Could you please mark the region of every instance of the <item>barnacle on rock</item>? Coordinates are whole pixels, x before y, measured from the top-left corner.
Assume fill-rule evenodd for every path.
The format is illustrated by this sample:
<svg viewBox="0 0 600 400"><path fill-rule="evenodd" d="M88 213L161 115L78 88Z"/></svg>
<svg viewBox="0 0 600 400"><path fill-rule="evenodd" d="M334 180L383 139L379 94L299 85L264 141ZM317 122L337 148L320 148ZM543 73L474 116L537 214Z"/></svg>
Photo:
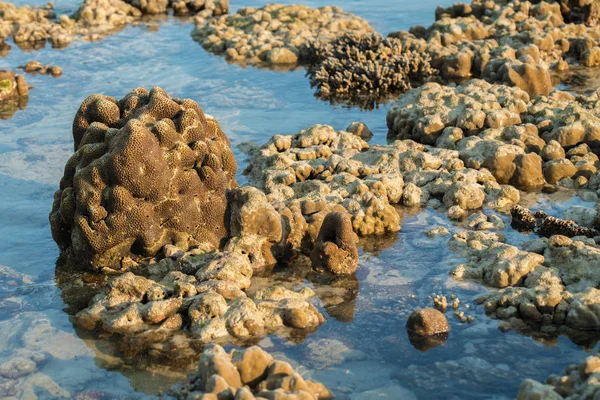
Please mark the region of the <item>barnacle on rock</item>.
<svg viewBox="0 0 600 400"><path fill-rule="evenodd" d="M155 255L165 245L174 244L183 249L202 242L209 242L216 246L226 237L225 216L226 202L225 191L237 186L235 175L237 167L227 138L213 118L205 116L201 108L192 100L172 98L157 86L149 92L139 87L117 102L112 96L92 95L83 102L74 120L73 129L75 152L67 163L50 217L53 236L61 249L80 262L98 267L106 266L114 267L127 256L136 259Z"/></svg>

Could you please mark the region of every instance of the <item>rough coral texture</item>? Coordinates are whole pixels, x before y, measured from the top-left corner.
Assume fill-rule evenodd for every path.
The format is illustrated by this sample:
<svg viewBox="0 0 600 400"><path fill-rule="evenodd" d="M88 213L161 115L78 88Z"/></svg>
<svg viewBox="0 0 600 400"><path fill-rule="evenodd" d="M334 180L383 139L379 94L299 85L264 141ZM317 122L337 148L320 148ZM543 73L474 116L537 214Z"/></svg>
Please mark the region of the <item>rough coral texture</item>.
<svg viewBox="0 0 600 400"><path fill-rule="evenodd" d="M473 231L465 231L454 234L448 243L449 247L469 258L469 262L459 265L452 270L451 274L458 279L471 279L482 280L487 284L501 289L485 293L477 297L475 301L483 306L485 313L519 327L524 322L532 328L548 334L567 333L574 331L600 330L600 315L597 311L597 305L600 298L600 291L595 288L600 277L595 267L600 259L600 249L594 240L581 236L572 239L559 235L538 239L523 246L526 250L521 250L505 243L506 238L493 232Z"/></svg>
<svg viewBox="0 0 600 400"><path fill-rule="evenodd" d="M541 210L532 214L530 210L517 205L511 208L512 224L518 228L535 231L542 236L562 235L567 237L582 236L592 238L596 236L600 236L600 232L594 229L578 225L575 221L571 220L562 219L550 216Z"/></svg>
<svg viewBox="0 0 600 400"><path fill-rule="evenodd" d="M314 41L308 45L308 73L312 85L317 87L316 96L337 101L346 99L352 103L357 103L368 109L374 104L385 101L389 96L404 92L414 85L420 85L435 72L430 65L430 59L427 54L405 49L401 41L394 38L384 38L377 33L365 34L350 33L339 37L332 41Z"/></svg>
<svg viewBox="0 0 600 400"><path fill-rule="evenodd" d="M128 257L134 260L155 255L167 244L174 244L185 250L194 245L205 242L218 246L227 233L225 225L226 191L237 186L235 176L237 165L227 138L213 118L205 116L201 108L193 100L172 98L158 87L148 92L140 87L118 101L111 97L102 95L92 95L83 102L73 122L75 152L68 162L50 215L53 237L61 249L77 261L97 267L105 266L119 269L118 264Z"/></svg>
<svg viewBox="0 0 600 400"><path fill-rule="evenodd" d="M246 65L264 65L271 66L284 65L293 66L307 57L306 45L312 40L330 41L342 34L352 32L357 34L373 32L373 30L366 21L342 10L338 7L322 7L317 9L301 5L270 4L261 8L242 8L232 15L215 18L208 21L199 20L191 36L210 52L225 56L227 60Z"/></svg>
<svg viewBox="0 0 600 400"><path fill-rule="evenodd" d="M197 372L193 374L187 383L172 390L170 394L180 399L214 398L231 398L252 400L257 399L325 399L333 399L333 395L323 384L309 380L305 380L299 373L295 372L291 365L285 361L275 360L270 354L258 347L254 346L241 350L234 349L229 354L219 345L210 345L203 351L198 367Z"/></svg>
<svg viewBox="0 0 600 400"><path fill-rule="evenodd" d="M251 296L246 294L251 285L254 268L250 257L242 246L226 252L210 250L205 246L184 254L175 260L169 258L143 263L136 274L128 272L109 281L104 290L92 299L88 307L76 314L76 324L86 330L98 329L107 333L124 336L141 347L171 337L176 341L176 334L183 329L197 341L204 343L243 342L249 340L259 338L269 333L277 333L285 336L297 331L312 331L324 322L324 318L308 300L315 293L307 287L295 292L278 285L271 285L254 291Z"/></svg>
<svg viewBox="0 0 600 400"><path fill-rule="evenodd" d="M35 7L27 6L17 7L10 3L0 1L0 52L9 50L10 46L3 43L6 38L11 37L18 46L25 49L39 49L44 47L46 42L51 43L53 47L59 48L67 46L74 39L98 40L101 36L112 33L135 21L139 21L142 16L148 14L163 14L172 8L176 14L185 14L192 13L204 17L226 14L229 8L227 0L197 0L193 1L177 0L85 0L71 16L65 14L57 16L51 3L42 7Z"/></svg>
<svg viewBox="0 0 600 400"><path fill-rule="evenodd" d="M170 0L168 7L173 9L174 13L177 15L181 15L192 14L196 15L196 20L198 21L202 18L206 18L216 16L220 16L229 13L229 0Z"/></svg>
<svg viewBox="0 0 600 400"><path fill-rule="evenodd" d="M353 231L351 220L347 213L337 212L330 212L324 219L316 241L315 246L311 253L311 260L316 268L327 270L336 274L351 274L355 272L358 266L358 251L357 247L358 239L357 235Z"/></svg>
<svg viewBox="0 0 600 400"><path fill-rule="evenodd" d="M521 88L531 96L548 95L552 88L550 71L568 68L567 61L589 66L600 62L596 54L600 41L600 35L594 26L598 17L598 6L596 1L554 1L546 2L513 1L495 2L475 0L471 3L458 3L446 8L440 6L436 11L436 22L429 27L415 26L408 32L395 32L389 35L401 39L407 49L429 54L434 68L438 69L445 79L468 78L482 78L494 83L502 83Z"/></svg>
<svg viewBox="0 0 600 400"><path fill-rule="evenodd" d="M598 186L598 157L591 151L599 144L598 137L600 130L600 104L596 91L576 96L556 90L549 96L539 96L532 100L523 90L500 85L492 85L480 80L472 80L468 84L452 87L431 83L409 91L390 108L387 117L390 138L413 139L422 143L459 151L462 159L469 168L487 168L500 183L507 183L526 190L537 189L548 183L571 187L582 187L596 190Z"/></svg>
<svg viewBox="0 0 600 400"><path fill-rule="evenodd" d="M340 206L350 215L353 229L360 236L396 231L400 228L400 218L393 205L423 206L434 200L440 203L442 199L447 206L478 208L485 204L501 208L519 201L519 193L513 188L498 184L492 175L486 170L479 171L465 167L457 151L431 148L408 140L394 142L386 146L370 146L356 135L343 131L337 132L327 125L316 125L293 135L276 135L250 158L250 167L245 171L251 183L264 191L270 201L277 205L291 233L288 237L289 243L315 242L323 220L329 212Z"/></svg>

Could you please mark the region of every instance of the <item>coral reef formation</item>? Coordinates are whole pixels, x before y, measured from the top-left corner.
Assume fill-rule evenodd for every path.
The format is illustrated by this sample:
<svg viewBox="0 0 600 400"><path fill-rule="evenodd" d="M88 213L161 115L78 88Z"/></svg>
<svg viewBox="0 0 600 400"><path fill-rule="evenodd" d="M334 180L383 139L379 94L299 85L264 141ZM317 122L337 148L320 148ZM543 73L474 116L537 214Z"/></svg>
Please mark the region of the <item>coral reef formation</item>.
<svg viewBox="0 0 600 400"><path fill-rule="evenodd" d="M355 272L358 265L358 253L357 248L358 238L353 230L351 220L347 213L335 212L330 212L324 219L316 241L315 246L311 253L311 259L315 267L327 270L336 274L350 274Z"/></svg>
<svg viewBox="0 0 600 400"><path fill-rule="evenodd" d="M527 230L531 230L543 236L550 237L554 235L560 235L568 237L581 236L592 238L600 235L600 232L594 229L579 226L575 221L562 219L550 216L544 212L540 210L532 214L530 210L517 205L511 208L512 224L513 226Z"/></svg>
<svg viewBox="0 0 600 400"><path fill-rule="evenodd" d="M57 16L52 3L42 7L35 7L27 6L17 7L10 3L0 1L0 51L6 51L10 49L10 45L3 43L6 38L11 37L18 46L27 49L38 49L44 47L47 41L56 48L66 47L73 39L97 40L103 35L110 34L128 24L138 20L145 14L165 14L169 9L173 9L176 14L196 14L204 18L228 13L229 7L228 0L190 0L85 0L71 16L64 14Z"/></svg>
<svg viewBox="0 0 600 400"><path fill-rule="evenodd" d="M338 7L323 7L317 9L301 5L270 4L261 8L242 8L232 15L215 18L208 21L199 20L191 36L207 50L218 55L223 54L227 60L245 65L268 65L272 66L283 65L293 66L307 58L307 44L313 40L330 41L343 34L351 32L357 34L368 33L373 31L366 21L342 10Z"/></svg>
<svg viewBox="0 0 600 400"><path fill-rule="evenodd" d="M597 19L597 4L591 0L585 3L564 1L538 2L521 1L491 2L475 0L470 4L458 3L446 8L440 6L436 11L436 22L428 28L418 26L411 28L409 32L396 32L389 35L401 39L408 49L430 54L433 65L445 79L468 78L482 78L494 83L502 83L520 88L533 97L537 95L548 95L552 88L550 70L563 70L569 67L567 62L577 62L587 66L599 65L600 59L596 56L600 50L600 36L593 26Z"/></svg>
<svg viewBox="0 0 600 400"><path fill-rule="evenodd" d="M307 69L312 85L317 87L316 95L324 99L347 100L361 104L366 108L369 103L383 102L387 97L401 93L411 88L413 84L420 85L429 77L434 74L428 55L414 51L404 49L400 40L393 38L384 38L377 33L367 34L352 33L343 35L331 41L313 41L307 45Z"/></svg>
<svg viewBox="0 0 600 400"><path fill-rule="evenodd" d="M206 396L211 394L216 398L231 398L252 400L256 398L275 399L283 398L290 399L322 400L333 399L333 395L323 384L309 380L305 380L299 373L295 372L291 365L285 361L275 360L270 354L256 346L250 347L243 350L234 349L228 354L220 345L209 345L203 352L199 363L197 372L193 374L188 383L170 392L178 399L212 398Z"/></svg>
<svg viewBox="0 0 600 400"><path fill-rule="evenodd" d="M201 108L193 100L172 98L156 86L149 93L139 87L118 101L105 95L92 95L83 102L73 122L73 133L75 152L68 162L50 215L53 237L62 250L79 262L99 267L113 267L121 262L121 268L127 269L125 262L156 255L165 245L174 244L185 250L191 246L206 242L218 247L221 240L227 236L225 224L226 190L237 186L235 176L237 165L227 138L213 118L205 116Z"/></svg>
<svg viewBox="0 0 600 400"><path fill-rule="evenodd" d="M387 117L389 137L412 140L458 151L466 166L473 168L487 168L500 183L507 183L523 189L534 189L542 187L546 182L571 187L597 188L598 157L590 150L598 144L596 136L600 131L600 111L597 92L576 96L556 90L549 97L539 96L532 100L523 90L502 85L493 85L480 80L472 80L467 84L453 87L430 83L409 91L390 108Z"/></svg>

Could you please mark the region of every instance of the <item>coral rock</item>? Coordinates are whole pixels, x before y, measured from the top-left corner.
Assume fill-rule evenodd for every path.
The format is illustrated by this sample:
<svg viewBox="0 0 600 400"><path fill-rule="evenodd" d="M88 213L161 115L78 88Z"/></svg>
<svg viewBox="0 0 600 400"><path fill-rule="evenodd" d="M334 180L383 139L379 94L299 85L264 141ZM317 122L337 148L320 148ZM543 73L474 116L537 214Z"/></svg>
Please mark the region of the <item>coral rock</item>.
<svg viewBox="0 0 600 400"><path fill-rule="evenodd" d="M205 242L218 246L227 233L225 225L226 191L237 186L235 176L237 165L228 140L214 119L206 116L194 101L171 98L159 88L155 88L149 93L143 89L136 89L119 101L104 95L92 95L82 103L73 123L75 152L66 165L60 188L56 193L50 220L54 239L62 250L79 261L96 267L105 266L114 267L125 257L136 259L155 255L165 244L173 244L185 251L193 245Z"/></svg>

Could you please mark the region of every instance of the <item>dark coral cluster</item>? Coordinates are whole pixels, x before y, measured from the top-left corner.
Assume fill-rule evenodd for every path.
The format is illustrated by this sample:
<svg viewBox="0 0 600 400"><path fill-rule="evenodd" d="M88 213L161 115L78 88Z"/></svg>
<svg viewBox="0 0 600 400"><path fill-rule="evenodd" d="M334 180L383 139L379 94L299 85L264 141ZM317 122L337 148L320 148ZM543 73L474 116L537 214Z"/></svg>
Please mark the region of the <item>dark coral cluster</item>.
<svg viewBox="0 0 600 400"><path fill-rule="evenodd" d="M374 33L366 35L346 34L330 42L316 41L309 44L307 53L310 61L307 67L312 86L317 87L316 95L324 99L347 100L365 105L384 101L388 96L404 92L411 88L413 84L420 85L435 73L430 64L430 57L426 54L406 49L399 39L391 38L383 38L380 34Z"/></svg>
<svg viewBox="0 0 600 400"><path fill-rule="evenodd" d="M53 237L62 250L78 262L97 266L114 266L119 260L136 259L156 255L166 244L173 244L182 249L204 242L218 246L227 233L224 218L226 203L225 191L237 186L235 176L237 165L227 138L213 118L205 116L201 108L193 100L172 98L157 86L149 92L139 87L118 101L111 97L99 94L88 97L82 104L73 122L75 152L66 165L50 216Z"/></svg>
<svg viewBox="0 0 600 400"><path fill-rule="evenodd" d="M516 228L534 231L542 236L549 237L556 235L560 235L568 237L583 236L591 238L600 235L600 233L595 229L580 226L572 220L568 220L552 217L543 211L539 210L532 214L531 211L521 206L516 205L511 208L512 225Z"/></svg>

